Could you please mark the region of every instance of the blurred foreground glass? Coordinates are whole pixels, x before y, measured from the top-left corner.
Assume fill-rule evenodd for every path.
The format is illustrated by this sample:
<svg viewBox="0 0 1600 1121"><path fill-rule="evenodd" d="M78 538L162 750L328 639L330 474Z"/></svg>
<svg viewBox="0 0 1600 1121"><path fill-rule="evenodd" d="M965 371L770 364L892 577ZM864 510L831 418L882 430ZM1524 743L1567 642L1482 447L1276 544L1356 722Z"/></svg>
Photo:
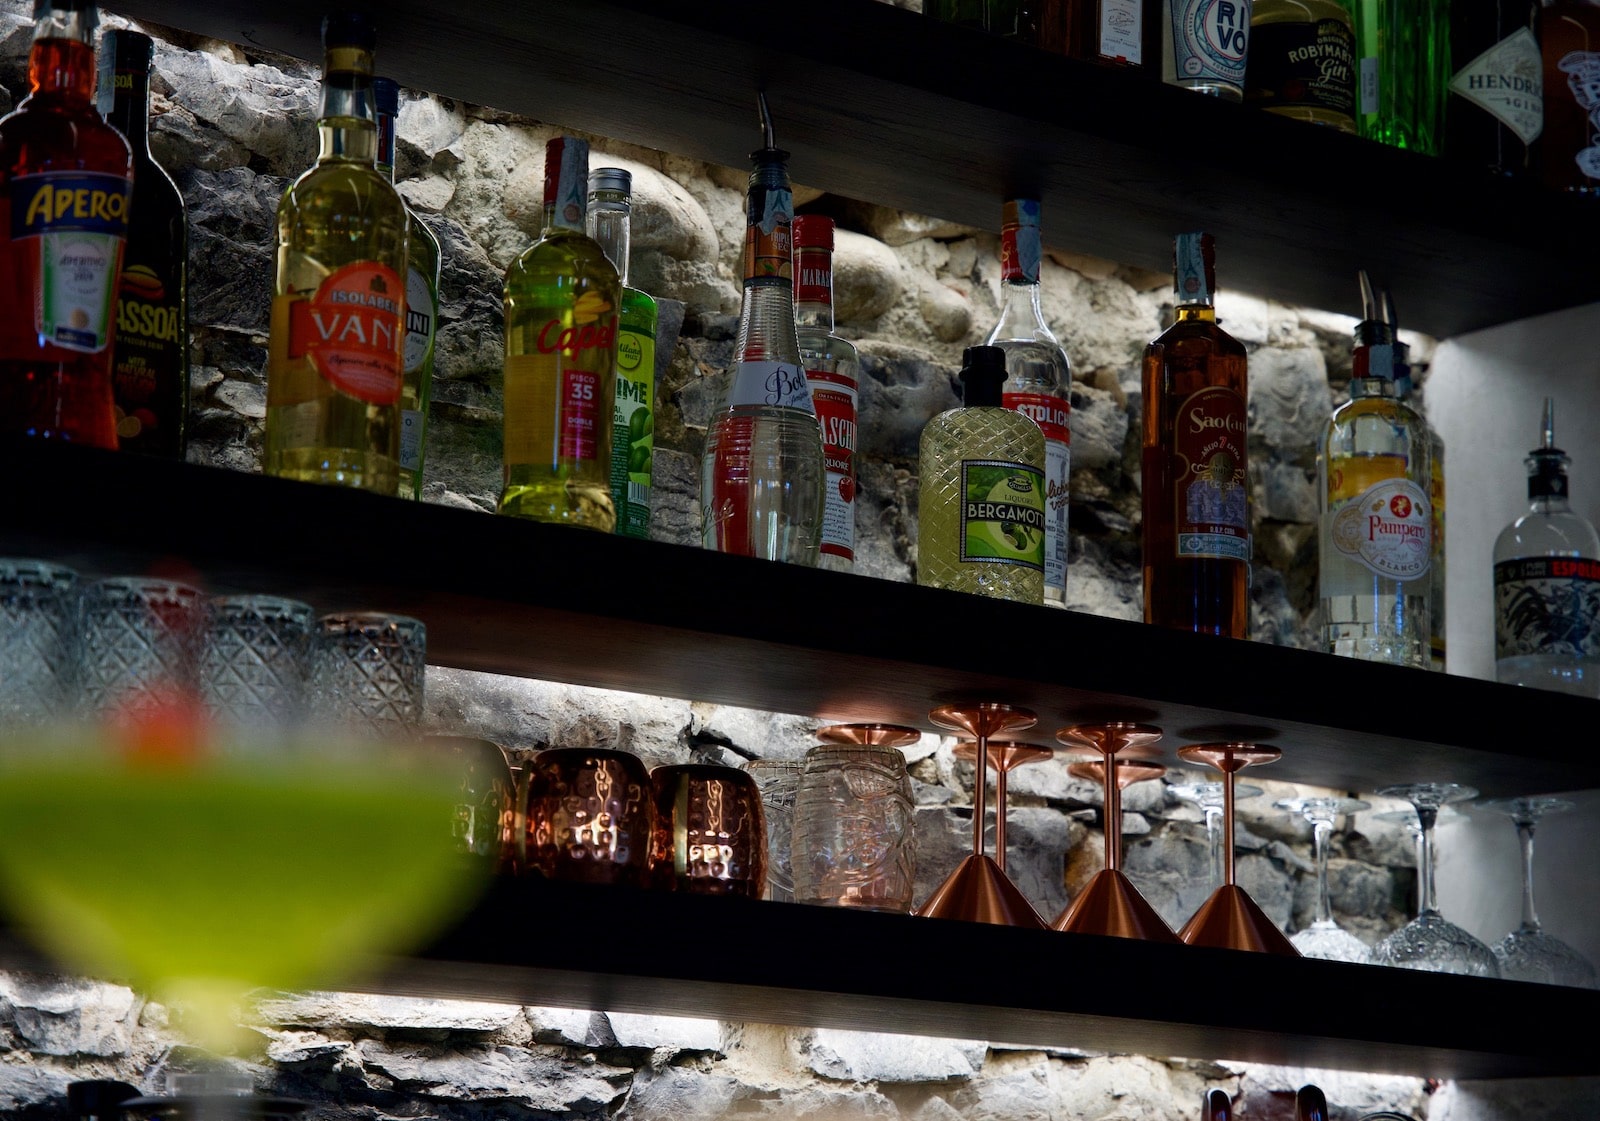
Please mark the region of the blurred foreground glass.
<svg viewBox="0 0 1600 1121"><path fill-rule="evenodd" d="M760 791L765 818L767 841L767 883L764 897L770 901L794 902L794 883L792 861L792 839L795 802L804 762L795 760L756 759L745 763L744 768L755 780Z"/></svg>
<svg viewBox="0 0 1600 1121"><path fill-rule="evenodd" d="M312 720L321 728L372 738L406 739L416 736L423 722L426 660L426 626L417 618L376 612L329 613L317 620L312 652Z"/></svg>
<svg viewBox="0 0 1600 1121"><path fill-rule="evenodd" d="M896 744L915 741L920 735L916 729L896 729L903 735L887 742L827 742L807 751L795 801L793 836L794 897L796 902L905 913L911 911L915 886L914 801L904 755Z"/></svg>
<svg viewBox="0 0 1600 1121"><path fill-rule="evenodd" d="M655 820L651 846L651 878L655 887L694 894L729 895L761 899L765 885L767 847L760 791L753 776L740 769L712 764L682 764L656 767L650 772Z"/></svg>
<svg viewBox="0 0 1600 1121"><path fill-rule="evenodd" d="M524 846L524 868L552 879L643 887L647 885L654 813L649 772L642 760L630 751L596 748L547 748L537 753L527 768Z"/></svg>
<svg viewBox="0 0 1600 1121"><path fill-rule="evenodd" d="M84 713L90 720L126 726L196 696L199 657L205 631L206 598L200 590L182 582L138 576L118 576L93 581L84 587L81 602L81 702Z"/></svg>
<svg viewBox="0 0 1600 1121"><path fill-rule="evenodd" d="M78 610L78 573L67 567L30 558L0 558L0 730L45 725L70 716L76 701Z"/></svg>
<svg viewBox="0 0 1600 1121"><path fill-rule="evenodd" d="M311 647L315 611L308 603L267 595L214 596L208 603L206 633L200 660L200 689L209 715L224 734L271 740L293 735L306 717Z"/></svg>

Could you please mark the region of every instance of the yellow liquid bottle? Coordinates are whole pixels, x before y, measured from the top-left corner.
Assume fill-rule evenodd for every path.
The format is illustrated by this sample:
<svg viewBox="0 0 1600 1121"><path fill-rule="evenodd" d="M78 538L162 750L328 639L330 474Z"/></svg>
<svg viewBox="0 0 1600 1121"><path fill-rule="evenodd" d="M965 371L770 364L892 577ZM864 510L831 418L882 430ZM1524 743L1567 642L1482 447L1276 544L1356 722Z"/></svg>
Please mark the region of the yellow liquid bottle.
<svg viewBox="0 0 1600 1121"><path fill-rule="evenodd" d="M393 494L397 492L407 263L407 210L392 184L375 166L378 144L372 92L374 32L364 17L348 15L324 20L325 65L319 121L320 151L317 163L287 189L279 205L276 280L271 314L264 469L267 474Z"/></svg>

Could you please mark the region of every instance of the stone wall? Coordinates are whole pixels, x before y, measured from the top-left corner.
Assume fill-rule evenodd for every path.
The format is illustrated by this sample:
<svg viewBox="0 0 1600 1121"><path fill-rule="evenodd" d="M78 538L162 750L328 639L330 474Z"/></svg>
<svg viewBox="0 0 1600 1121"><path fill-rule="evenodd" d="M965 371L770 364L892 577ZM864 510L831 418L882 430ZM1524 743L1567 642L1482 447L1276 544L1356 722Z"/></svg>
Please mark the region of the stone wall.
<svg viewBox="0 0 1600 1121"><path fill-rule="evenodd" d="M464 1002L315 993L267 995L240 1013L260 1042L245 1063L258 1086L316 1102L313 1118L596 1118L820 1116L916 1120L1189 1118L1207 1087L1228 1089L1248 1116L1283 1116L1299 1084L1317 1081L1341 1121L1384 1107L1441 1121L1479 1117L1481 1093L1419 1080L948 1040ZM193 461L259 471L275 207L286 185L316 157L317 66L148 27L157 40L152 146L187 198L192 238ZM873 578L914 580L916 560L916 447L925 420L953 405L961 347L980 342L999 311L997 236L799 187L797 204L837 218L836 317L862 351L858 571ZM443 244L442 317L427 449L425 500L491 511L500 487L501 280L505 268L539 232L543 143L559 127L408 90L399 119L399 188ZM739 304L738 257L745 172L591 137L595 159L634 172L633 281L662 302L654 535L665 541L698 542L697 463L714 382L729 360ZM1138 356L1167 319L1169 279L1051 246L1045 213L1044 310L1074 362L1070 607L1111 617L1139 619ZM1277 645L1312 646L1315 438L1349 371L1351 319L1229 289L1226 244L1219 245L1220 319L1251 348L1251 444L1256 535L1253 637ZM431 668L428 685L431 724L494 739L516 756L543 744L617 744L655 763L800 756L811 743L812 719ZM191 1060L178 1011L115 984L12 972L0 975L0 1117L59 1117L68 1080L114 1076L159 1093L166 1072ZM1012 775L1010 872L1043 915L1054 916L1103 862L1098 791L1054 761ZM1198 810L1172 793L1177 774L1127 790L1125 869L1175 928L1208 893L1208 852ZM1362 815L1334 837L1332 891L1337 919L1370 943L1406 918L1414 874L1405 830ZM1307 828L1272 804L1295 792L1261 772L1262 795L1239 804L1238 879L1286 930L1308 923L1313 904ZM944 739L928 735L908 752L917 794L919 898L927 895L970 844L973 776ZM23 95L31 14L24 0L0 1L0 83L14 101ZM1183 984L1175 977L1130 979L1130 1001L1149 984ZM1551 1083L1518 1090L1549 1104ZM1015 968L1094 968L1066 960ZM1315 1005L1333 994L1276 994ZM1416 358L1425 365L1431 340L1414 338Z"/></svg>

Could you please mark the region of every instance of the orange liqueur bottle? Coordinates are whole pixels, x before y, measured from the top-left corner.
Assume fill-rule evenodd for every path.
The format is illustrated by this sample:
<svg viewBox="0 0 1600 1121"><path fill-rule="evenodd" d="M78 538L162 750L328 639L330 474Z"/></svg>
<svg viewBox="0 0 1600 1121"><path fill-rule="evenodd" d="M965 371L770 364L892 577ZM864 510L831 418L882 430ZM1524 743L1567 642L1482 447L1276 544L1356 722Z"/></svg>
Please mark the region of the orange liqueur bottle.
<svg viewBox="0 0 1600 1121"><path fill-rule="evenodd" d="M0 434L64 441L110 449L118 448L110 366L114 340L114 299L125 245L132 178L132 157L128 142L100 116L92 99L96 75L93 37L98 21L97 8L84 0L38 0L28 67L30 93L0 123Z"/></svg>
<svg viewBox="0 0 1600 1121"><path fill-rule="evenodd" d="M1210 234L1180 233L1175 244L1175 323L1146 347L1143 363L1142 537L1145 622L1234 638L1247 638L1251 553L1246 450L1247 358L1244 346L1217 326L1214 305L1214 249Z"/></svg>

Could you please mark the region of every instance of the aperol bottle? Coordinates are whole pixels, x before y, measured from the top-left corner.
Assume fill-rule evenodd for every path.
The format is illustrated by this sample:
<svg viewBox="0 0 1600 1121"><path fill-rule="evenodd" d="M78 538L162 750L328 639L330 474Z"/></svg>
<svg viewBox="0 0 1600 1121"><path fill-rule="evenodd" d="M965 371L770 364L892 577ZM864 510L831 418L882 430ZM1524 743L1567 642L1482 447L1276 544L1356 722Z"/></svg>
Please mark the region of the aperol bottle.
<svg viewBox="0 0 1600 1121"><path fill-rule="evenodd" d="M0 433L114 449L118 447L111 372L115 325L114 300L125 246L133 172L131 146L98 112L92 99L97 70L92 38L99 19L96 6L83 0L38 0L28 69L30 92L0 123L0 295Z"/></svg>

